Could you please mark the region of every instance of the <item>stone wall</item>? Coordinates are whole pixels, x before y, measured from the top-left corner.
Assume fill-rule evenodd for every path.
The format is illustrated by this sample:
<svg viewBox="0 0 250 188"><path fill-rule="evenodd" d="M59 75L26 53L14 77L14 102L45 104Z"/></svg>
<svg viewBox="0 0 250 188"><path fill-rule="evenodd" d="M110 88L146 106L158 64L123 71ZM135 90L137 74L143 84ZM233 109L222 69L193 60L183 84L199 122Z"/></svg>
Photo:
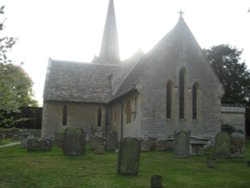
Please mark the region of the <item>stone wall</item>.
<svg viewBox="0 0 250 188"><path fill-rule="evenodd" d="M161 49L165 52L151 59L152 63L142 75L139 83L136 87L141 95L142 115L141 124L144 138L165 138L171 135L173 135L174 131L183 130L190 130L192 135L213 137L220 131L221 123L220 111L221 105L220 98L223 92L220 83L209 65L200 53L199 49L192 49L191 52L189 48L181 49L179 50L185 50L186 53L184 58L182 52L177 49L166 46ZM179 74L182 69L185 69L185 109L185 116L182 120L179 116ZM166 116L166 86L170 80L173 84L172 113L171 118L167 119ZM198 100L198 119L192 119L192 88L195 83L199 83ZM194 48L194 46L190 46L190 48Z"/></svg>
<svg viewBox="0 0 250 188"><path fill-rule="evenodd" d="M90 135L94 134L96 132L102 132L105 130L106 122L106 108L104 105L98 104L75 103L63 102L44 102L43 117L42 134L42 138L45 138L54 139L55 133L55 131L61 128L73 127L82 128L83 128L86 134L87 139L88 139ZM97 127L97 119L98 109L101 108L102 110L101 127ZM63 126L63 106L66 105L67 107L67 124Z"/></svg>
<svg viewBox="0 0 250 188"><path fill-rule="evenodd" d="M221 109L221 120L223 125L227 125L226 124L233 127L237 130L240 130L244 132L245 134L245 113L246 111L245 107L241 106L222 106Z"/></svg>

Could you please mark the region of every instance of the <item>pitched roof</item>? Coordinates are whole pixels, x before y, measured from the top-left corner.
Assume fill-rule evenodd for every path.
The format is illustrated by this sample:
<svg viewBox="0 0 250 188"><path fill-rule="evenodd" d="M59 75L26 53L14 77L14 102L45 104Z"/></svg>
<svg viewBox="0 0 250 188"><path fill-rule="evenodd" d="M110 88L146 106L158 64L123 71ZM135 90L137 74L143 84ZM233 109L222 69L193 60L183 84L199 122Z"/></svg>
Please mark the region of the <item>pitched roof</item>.
<svg viewBox="0 0 250 188"><path fill-rule="evenodd" d="M107 65L86 63L68 62L64 61L50 60L48 68L47 73L44 92L44 100L61 101L87 102L102 103L108 102L112 93L111 80L111 73L118 71L121 67L114 65Z"/></svg>
<svg viewBox="0 0 250 188"><path fill-rule="evenodd" d="M203 55L202 50L193 35L182 16L181 14L178 22L173 29L164 36L155 46L151 51L137 62L134 67L132 67L120 85L117 89L112 98L115 98L126 93L135 88L136 85L139 81L141 77L150 65L157 62L157 60L162 59L169 58L166 56L166 52L174 49L180 52L180 56L184 61L186 56L187 50L185 49L189 48L194 54L198 54L203 57L204 63L208 63ZM213 72L212 68L208 64L208 68ZM217 83L221 86L219 80L217 79ZM214 78L218 78L214 73Z"/></svg>
<svg viewBox="0 0 250 188"><path fill-rule="evenodd" d="M184 61L188 51L201 57L203 57L202 51L184 20L181 15L175 27L157 43L157 45L147 54L143 56L140 52L129 60L127 64L119 65L100 63L103 60L97 56L92 63L79 63L60 61L51 60L47 75L44 92L44 100L86 102L107 103L131 91L136 89L136 85L149 66L161 59L169 58L168 54L174 50L178 52L174 57L178 59L183 59ZM220 83L217 79L217 82L220 87ZM208 62L203 58L204 62ZM214 76L216 78L215 73Z"/></svg>

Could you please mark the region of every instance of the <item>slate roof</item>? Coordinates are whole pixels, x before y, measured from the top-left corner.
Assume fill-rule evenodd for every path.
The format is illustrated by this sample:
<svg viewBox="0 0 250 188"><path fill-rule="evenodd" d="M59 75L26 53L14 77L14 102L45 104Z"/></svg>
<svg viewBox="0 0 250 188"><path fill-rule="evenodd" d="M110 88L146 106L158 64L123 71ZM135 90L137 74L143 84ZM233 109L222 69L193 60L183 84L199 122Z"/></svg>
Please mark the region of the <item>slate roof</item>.
<svg viewBox="0 0 250 188"><path fill-rule="evenodd" d="M110 81L112 73L116 71L119 71L120 67L116 65L107 65L88 63L66 62L67 61L50 60L48 67L46 79L45 83L44 96L44 101L64 101L83 102L104 103L108 102L111 96L112 92L111 81Z"/></svg>
<svg viewBox="0 0 250 188"><path fill-rule="evenodd" d="M143 73L144 74L147 70L148 66L153 65L151 64L157 63L157 59L162 59L166 58L165 54L169 49L173 48L177 49L181 52L183 57L185 58L186 52L185 47L191 48L191 49L194 54L199 54L203 56L202 50L193 35L182 16L181 15L178 22L173 29L164 36L148 54L139 59L139 61L130 70L120 85L120 86L114 94L112 98L114 99L134 89L136 85L139 81ZM208 63L207 62L207 61L204 57L204 62ZM219 80L217 78L217 83L220 84ZM214 74L215 79L218 77Z"/></svg>
<svg viewBox="0 0 250 188"><path fill-rule="evenodd" d="M199 53L202 57L202 51L181 15L179 21L173 29L159 41L155 47L146 55L139 53L130 59L126 65L103 64L101 58L95 57L92 63L79 63L51 60L48 69L44 92L44 100L61 101L89 102L98 103L107 103L133 90L136 90L136 85L140 79L142 74L147 71L147 67L156 63L157 59L167 58L165 56L166 51L174 48L181 52L182 56L185 56L184 44L196 54ZM204 57L204 62L208 62L205 59Z"/></svg>

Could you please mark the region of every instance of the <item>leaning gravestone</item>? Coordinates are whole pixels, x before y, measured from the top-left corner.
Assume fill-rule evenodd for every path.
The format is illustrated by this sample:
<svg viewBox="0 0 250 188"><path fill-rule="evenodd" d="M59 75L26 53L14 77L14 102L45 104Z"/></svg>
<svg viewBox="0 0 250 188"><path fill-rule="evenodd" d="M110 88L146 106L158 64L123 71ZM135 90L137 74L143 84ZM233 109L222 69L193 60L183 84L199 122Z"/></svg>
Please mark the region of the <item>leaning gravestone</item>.
<svg viewBox="0 0 250 188"><path fill-rule="evenodd" d="M139 169L140 151L140 142L138 139L134 138L124 138L120 143L119 151L118 155L118 159L117 174L120 175L134 176L138 175Z"/></svg>
<svg viewBox="0 0 250 188"><path fill-rule="evenodd" d="M55 133L55 145L59 147L62 147L63 145L63 138L65 130L66 129L58 129Z"/></svg>
<svg viewBox="0 0 250 188"><path fill-rule="evenodd" d="M63 149L64 155L75 156L83 155L85 152L85 132L80 128L67 128L64 133L63 140Z"/></svg>
<svg viewBox="0 0 250 188"><path fill-rule="evenodd" d="M242 157L244 156L245 142L245 137L243 133L237 132L235 132L231 134L231 144L230 149L231 153L231 157Z"/></svg>
<svg viewBox="0 0 250 188"><path fill-rule="evenodd" d="M112 132L108 132L106 135L106 150L109 151L115 151L113 150L117 149L118 145L118 133L115 131L110 131Z"/></svg>
<svg viewBox="0 0 250 188"><path fill-rule="evenodd" d="M178 158L185 158L189 157L190 143L190 131L186 131L182 130L178 132L175 132L174 138L175 136L174 143L174 148L175 156Z"/></svg>
<svg viewBox="0 0 250 188"><path fill-rule="evenodd" d="M226 158L230 157L231 153L230 154L230 149L231 139L228 132L227 132L221 131L223 132L218 133L215 138L214 151L214 156L217 158Z"/></svg>

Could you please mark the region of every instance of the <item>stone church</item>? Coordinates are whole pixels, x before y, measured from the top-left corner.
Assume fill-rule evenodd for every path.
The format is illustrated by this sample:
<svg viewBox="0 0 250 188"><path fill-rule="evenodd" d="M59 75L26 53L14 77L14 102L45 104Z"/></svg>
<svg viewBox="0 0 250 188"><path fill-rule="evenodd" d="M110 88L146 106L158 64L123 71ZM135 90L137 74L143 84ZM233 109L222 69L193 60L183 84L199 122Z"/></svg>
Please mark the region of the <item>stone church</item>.
<svg viewBox="0 0 250 188"><path fill-rule="evenodd" d="M172 30L167 33L147 54L139 52L124 61L120 61L117 27L113 0L110 0L106 20L100 52L99 56L94 58L91 63L72 62L55 60L50 59L48 65L44 91L44 100L42 138L54 138L55 131L62 128L73 127L83 128L88 137L96 132L104 134L108 131L117 130L120 139L125 137L150 138L163 139L173 135L176 130L190 130L193 136L213 138L221 129L221 98L224 92L221 84L204 56L200 47L181 14L177 23Z"/></svg>

